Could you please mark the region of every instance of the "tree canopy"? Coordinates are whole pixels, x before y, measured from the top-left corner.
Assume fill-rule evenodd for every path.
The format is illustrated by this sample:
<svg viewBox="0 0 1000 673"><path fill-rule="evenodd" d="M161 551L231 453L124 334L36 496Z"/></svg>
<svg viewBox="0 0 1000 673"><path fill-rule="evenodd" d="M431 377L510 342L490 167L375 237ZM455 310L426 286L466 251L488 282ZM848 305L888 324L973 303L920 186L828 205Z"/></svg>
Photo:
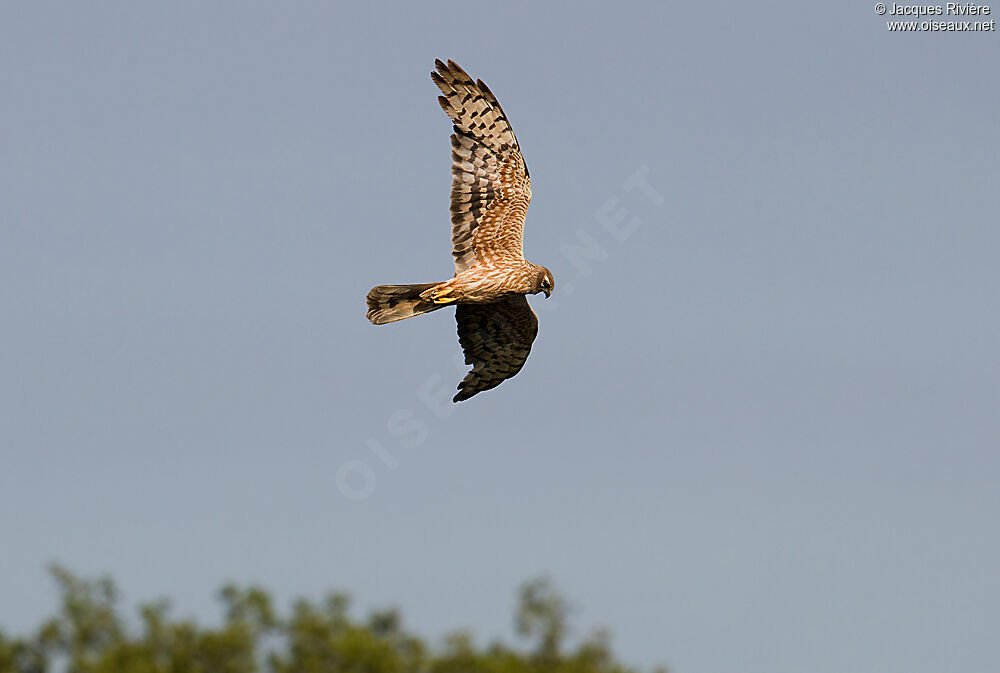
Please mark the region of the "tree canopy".
<svg viewBox="0 0 1000 673"><path fill-rule="evenodd" d="M277 610L269 593L260 587L227 585L218 592L224 615L218 626L203 626L194 621L171 617L167 599L140 605L137 619L128 620L119 609L119 592L111 578L84 579L57 565L51 571L59 587L60 603L56 614L27 636L14 637L0 631L0 673L47 673L54 670L69 673L542 673L634 673L614 658L607 632L599 631L572 646L567 643L568 604L545 577L522 585L514 618L517 634L525 640L525 647L514 647L498 641L481 647L467 630L448 635L440 646L433 646L404 628L401 615L394 609L373 612L365 619L352 617L348 595L334 592L317 601L298 599L286 615Z"/></svg>

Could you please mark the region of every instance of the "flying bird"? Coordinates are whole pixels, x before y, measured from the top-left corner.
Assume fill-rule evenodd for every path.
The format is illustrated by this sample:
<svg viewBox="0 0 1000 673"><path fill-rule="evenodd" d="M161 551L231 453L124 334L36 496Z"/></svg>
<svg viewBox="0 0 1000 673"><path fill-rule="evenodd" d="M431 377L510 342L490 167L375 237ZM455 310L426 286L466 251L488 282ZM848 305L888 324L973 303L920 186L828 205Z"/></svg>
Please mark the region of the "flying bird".
<svg viewBox="0 0 1000 673"><path fill-rule="evenodd" d="M531 195L530 176L511 126L495 96L482 80L474 81L457 63L436 61L431 77L442 93L437 100L453 123L451 211L454 278L436 283L374 286L367 295L368 319L378 326L455 305L459 341L471 369L460 383L453 401L458 402L495 387L518 373L526 361L538 329L537 317L526 300L526 295L544 292L547 299L555 287L553 275L547 268L526 261L523 254L523 226Z"/></svg>

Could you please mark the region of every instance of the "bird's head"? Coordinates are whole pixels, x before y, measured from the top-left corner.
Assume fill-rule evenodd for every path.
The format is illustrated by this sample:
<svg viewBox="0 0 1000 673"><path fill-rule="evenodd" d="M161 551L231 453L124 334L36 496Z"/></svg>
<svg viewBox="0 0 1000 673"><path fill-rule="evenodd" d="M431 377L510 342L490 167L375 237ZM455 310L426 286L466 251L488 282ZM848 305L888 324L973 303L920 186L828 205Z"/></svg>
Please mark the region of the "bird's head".
<svg viewBox="0 0 1000 673"><path fill-rule="evenodd" d="M551 295L555 286L554 278L551 272L546 267L536 266L536 274L533 283L533 293L544 292L547 298Z"/></svg>

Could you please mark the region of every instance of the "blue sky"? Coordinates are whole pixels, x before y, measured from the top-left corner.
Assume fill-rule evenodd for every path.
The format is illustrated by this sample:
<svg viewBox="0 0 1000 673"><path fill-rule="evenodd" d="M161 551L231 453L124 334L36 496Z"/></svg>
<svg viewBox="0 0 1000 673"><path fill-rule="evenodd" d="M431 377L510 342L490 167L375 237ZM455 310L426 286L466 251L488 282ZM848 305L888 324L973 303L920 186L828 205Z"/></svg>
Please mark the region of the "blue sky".
<svg viewBox="0 0 1000 673"><path fill-rule="evenodd" d="M0 539L4 540L0 627L24 632L55 607L46 564L56 560L83 574L112 573L129 603L169 594L178 614L216 619L215 591L224 581L263 582L283 601L337 587L354 594L360 609L395 604L429 638L469 625L481 639L510 637L514 590L522 580L547 572L576 605L575 634L606 625L624 661L679 671L983 671L995 664L995 607L1000 600L998 360L997 249L998 136L997 34L891 34L871 5L595 3L248 4L6 4L0 13L3 94L0 100L0 312ZM440 405L461 378L454 321L445 311L376 329L364 319L364 294L374 284L434 281L449 277L449 127L428 76L435 58L452 58L492 88L513 123L532 174L534 196L524 237L527 257L553 270L558 288L550 301L532 298L542 326L530 359L518 377L461 405Z"/></svg>

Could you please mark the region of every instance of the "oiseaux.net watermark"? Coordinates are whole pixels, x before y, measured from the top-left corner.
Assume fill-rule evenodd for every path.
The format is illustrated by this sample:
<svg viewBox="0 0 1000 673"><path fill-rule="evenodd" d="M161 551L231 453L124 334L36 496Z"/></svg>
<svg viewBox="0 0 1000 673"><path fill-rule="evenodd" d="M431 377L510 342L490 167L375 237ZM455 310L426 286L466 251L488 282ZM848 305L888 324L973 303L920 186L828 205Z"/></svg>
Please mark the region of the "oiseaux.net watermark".
<svg viewBox="0 0 1000 673"><path fill-rule="evenodd" d="M367 437L358 456L344 461L335 473L336 487L342 496L353 501L365 500L375 494L379 471L399 469L401 451L418 448L430 437L432 419L445 422L457 409L451 401L454 385L454 375L432 374L415 390L416 404L399 408L387 417L384 435ZM591 277L595 265L609 259L611 247L622 245L641 228L642 220L638 215L643 209L663 207L665 199L649 180L650 168L643 164L622 182L618 190L596 208L591 225L576 230L576 239L560 245L560 254L581 279ZM460 351L454 358L454 368L461 379L467 373L464 359ZM538 305L539 310L549 313L560 308L557 296ZM578 288L574 282L562 280L560 293L571 296Z"/></svg>
<svg viewBox="0 0 1000 673"><path fill-rule="evenodd" d="M992 13L990 6L973 3L947 3L940 5L904 5L896 3L887 4L880 2L875 4L875 11L878 15L891 17L886 21L887 29L891 32L996 32L996 19L990 17Z"/></svg>

